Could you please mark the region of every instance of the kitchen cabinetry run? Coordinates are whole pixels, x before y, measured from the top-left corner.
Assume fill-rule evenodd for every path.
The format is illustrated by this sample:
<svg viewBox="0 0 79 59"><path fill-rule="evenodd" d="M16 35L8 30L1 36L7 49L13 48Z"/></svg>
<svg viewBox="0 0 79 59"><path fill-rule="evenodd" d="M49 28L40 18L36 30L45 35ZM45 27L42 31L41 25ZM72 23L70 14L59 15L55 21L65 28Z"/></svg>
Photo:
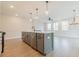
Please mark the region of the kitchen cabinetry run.
<svg viewBox="0 0 79 59"><path fill-rule="evenodd" d="M45 55L51 52L52 50L53 52L53 33L42 33L28 32L22 32L22 40L28 44L30 46L36 50L44 55Z"/></svg>
<svg viewBox="0 0 79 59"><path fill-rule="evenodd" d="M41 52L42 53L44 53L44 34L42 33L36 33L37 35L37 50Z"/></svg>
<svg viewBox="0 0 79 59"><path fill-rule="evenodd" d="M32 48L36 49L37 48L36 41L36 34L32 32L32 34L31 32L29 36L31 39L31 43L29 44L33 47Z"/></svg>

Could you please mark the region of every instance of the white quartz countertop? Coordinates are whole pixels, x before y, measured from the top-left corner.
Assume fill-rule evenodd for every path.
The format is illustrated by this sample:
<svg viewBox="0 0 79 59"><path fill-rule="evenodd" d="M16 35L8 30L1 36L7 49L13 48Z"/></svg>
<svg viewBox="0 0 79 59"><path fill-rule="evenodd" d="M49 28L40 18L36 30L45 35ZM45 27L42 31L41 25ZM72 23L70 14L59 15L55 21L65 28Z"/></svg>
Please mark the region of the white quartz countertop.
<svg viewBox="0 0 79 59"><path fill-rule="evenodd" d="M54 33L50 31L51 32L42 32L36 31L33 33ZM27 31L21 31L24 32L29 32ZM31 32L32 32L32 31L31 30Z"/></svg>

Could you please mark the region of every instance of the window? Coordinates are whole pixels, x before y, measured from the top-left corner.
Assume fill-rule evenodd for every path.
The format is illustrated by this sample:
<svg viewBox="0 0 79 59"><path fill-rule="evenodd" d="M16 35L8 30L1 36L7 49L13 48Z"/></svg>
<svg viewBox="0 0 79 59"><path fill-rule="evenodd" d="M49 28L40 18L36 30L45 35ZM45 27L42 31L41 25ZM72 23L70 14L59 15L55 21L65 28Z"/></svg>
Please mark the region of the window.
<svg viewBox="0 0 79 59"><path fill-rule="evenodd" d="M57 31L58 29L58 23L57 22L53 24L53 29Z"/></svg>
<svg viewBox="0 0 79 59"><path fill-rule="evenodd" d="M62 30L68 30L69 25L68 22L69 21L62 21Z"/></svg>
<svg viewBox="0 0 79 59"><path fill-rule="evenodd" d="M51 23L49 23L47 24L48 30L51 30Z"/></svg>

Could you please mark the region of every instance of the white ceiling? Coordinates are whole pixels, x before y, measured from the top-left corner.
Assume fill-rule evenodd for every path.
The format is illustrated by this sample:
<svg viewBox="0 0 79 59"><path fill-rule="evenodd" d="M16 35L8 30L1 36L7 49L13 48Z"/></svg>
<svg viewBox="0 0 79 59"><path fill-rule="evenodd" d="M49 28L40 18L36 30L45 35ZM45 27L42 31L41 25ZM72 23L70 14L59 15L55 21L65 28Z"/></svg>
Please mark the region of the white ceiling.
<svg viewBox="0 0 79 59"><path fill-rule="evenodd" d="M15 16L16 12L20 17L29 17L30 16L29 13L32 12L34 16L35 14L35 9L38 8L39 10L39 12L40 18L45 19L46 17L44 11L45 13L45 1L37 1L39 2L33 1L35 2L29 1L28 2L26 1L21 2L23 1L18 1L12 2L8 1L6 2L0 2L0 14L2 15L3 14L4 15ZM78 14L79 14L79 1L74 2L76 1L68 2L70 1L66 2L68 1L61 2L63 1L49 1L49 16L50 16L55 19L60 19L70 17L73 15L72 10L75 9L76 9ZM10 5L14 5L14 8L10 8Z"/></svg>
<svg viewBox="0 0 79 59"><path fill-rule="evenodd" d="M29 14L31 12L35 13L35 9L38 8L40 10L38 11L43 11L44 9L44 2L24 2L20 1L22 2L2 2L2 11L1 12L8 14L12 14L16 13L23 14ZM14 9L13 7L11 10L10 5L14 5Z"/></svg>

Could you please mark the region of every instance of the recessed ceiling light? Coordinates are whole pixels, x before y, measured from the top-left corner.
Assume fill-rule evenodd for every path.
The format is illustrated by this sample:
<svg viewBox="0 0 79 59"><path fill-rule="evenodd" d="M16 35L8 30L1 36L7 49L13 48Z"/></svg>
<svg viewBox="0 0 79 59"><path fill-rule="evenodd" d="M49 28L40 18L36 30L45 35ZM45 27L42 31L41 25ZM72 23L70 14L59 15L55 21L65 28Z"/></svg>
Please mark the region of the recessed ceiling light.
<svg viewBox="0 0 79 59"><path fill-rule="evenodd" d="M32 22L32 19L30 19L30 22Z"/></svg>
<svg viewBox="0 0 79 59"><path fill-rule="evenodd" d="M37 16L35 16L34 19L39 19L39 17Z"/></svg>
<svg viewBox="0 0 79 59"><path fill-rule="evenodd" d="M15 15L18 16L18 14Z"/></svg>
<svg viewBox="0 0 79 59"><path fill-rule="evenodd" d="M12 5L10 5L10 8L14 8L14 6Z"/></svg>
<svg viewBox="0 0 79 59"><path fill-rule="evenodd" d="M46 9L45 14L48 15L48 11Z"/></svg>

